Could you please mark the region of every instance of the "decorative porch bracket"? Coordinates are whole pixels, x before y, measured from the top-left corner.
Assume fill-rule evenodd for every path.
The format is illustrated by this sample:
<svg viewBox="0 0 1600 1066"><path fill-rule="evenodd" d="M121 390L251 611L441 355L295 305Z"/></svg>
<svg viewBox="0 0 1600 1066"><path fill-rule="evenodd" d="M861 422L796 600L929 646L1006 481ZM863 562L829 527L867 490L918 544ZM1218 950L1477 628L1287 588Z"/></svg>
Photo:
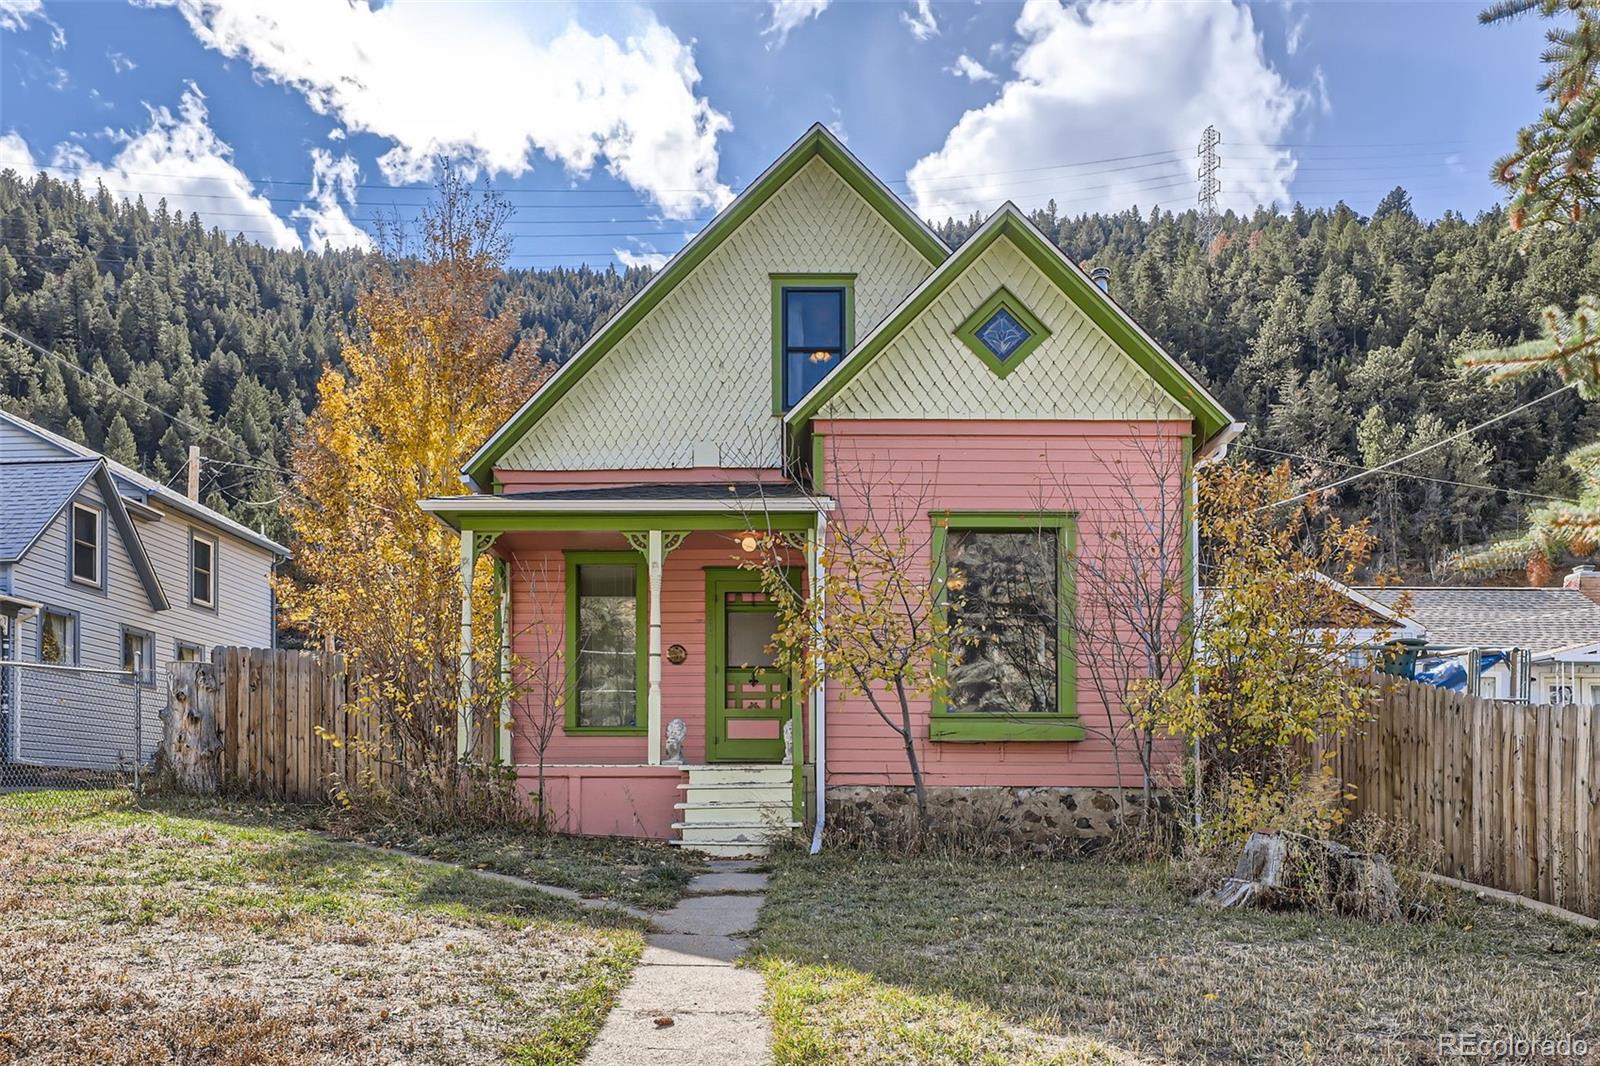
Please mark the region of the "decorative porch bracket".
<svg viewBox="0 0 1600 1066"><path fill-rule="evenodd" d="M471 752L474 738L472 729L474 668L472 657L473 641L472 588L476 562L480 555L489 550L499 537L499 532L477 532L463 529L460 536L461 552L460 576L462 592L460 667L460 706L458 710L458 734L457 738L458 758L465 759Z"/></svg>
<svg viewBox="0 0 1600 1066"><path fill-rule="evenodd" d="M630 531L623 534L630 546L646 555L647 563L649 604L647 723L647 764L656 766L662 764L661 629L661 600L662 579L665 557L682 544L688 534L684 532L651 529L647 531Z"/></svg>

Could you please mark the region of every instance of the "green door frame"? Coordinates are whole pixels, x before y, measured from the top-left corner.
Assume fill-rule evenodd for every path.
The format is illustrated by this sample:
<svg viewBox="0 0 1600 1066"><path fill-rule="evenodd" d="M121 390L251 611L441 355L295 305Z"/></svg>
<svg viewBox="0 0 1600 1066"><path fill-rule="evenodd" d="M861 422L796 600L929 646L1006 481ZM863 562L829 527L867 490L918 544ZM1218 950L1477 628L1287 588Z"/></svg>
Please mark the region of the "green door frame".
<svg viewBox="0 0 1600 1066"><path fill-rule="evenodd" d="M761 592L760 574L735 568L706 568L706 762L759 762L782 763L784 753L782 727L792 719L795 695L789 673L772 669L785 687L785 695L778 710L749 711L727 706L727 618L730 611L776 610L768 607L729 608L724 599L729 592ZM769 720L777 722L779 731L776 739L730 739L725 735L729 720Z"/></svg>

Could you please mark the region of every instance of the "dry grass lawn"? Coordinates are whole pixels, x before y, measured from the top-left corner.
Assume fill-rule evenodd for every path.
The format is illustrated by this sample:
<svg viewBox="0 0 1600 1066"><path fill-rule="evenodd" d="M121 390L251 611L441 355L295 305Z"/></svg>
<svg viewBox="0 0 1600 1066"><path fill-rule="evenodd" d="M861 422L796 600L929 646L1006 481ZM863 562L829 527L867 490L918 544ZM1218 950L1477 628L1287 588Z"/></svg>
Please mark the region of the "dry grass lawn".
<svg viewBox="0 0 1600 1066"><path fill-rule="evenodd" d="M1163 867L1109 862L984 863L837 852L814 858L779 855L755 949L766 976L779 1064L1034 1063L1437 1063L1440 1033L1587 1038L1589 1055L1521 1058L1525 1062L1600 1062L1600 938L1567 924L1451 893L1440 921L1395 927L1315 915L1220 912L1188 904Z"/></svg>
<svg viewBox="0 0 1600 1066"><path fill-rule="evenodd" d="M614 924L548 897L472 876L359 849L279 826L241 824L236 811L226 820L117 806L43 818L0 802L0 1063L238 1063L553 1063L578 1061L643 948L639 932L620 916Z"/></svg>

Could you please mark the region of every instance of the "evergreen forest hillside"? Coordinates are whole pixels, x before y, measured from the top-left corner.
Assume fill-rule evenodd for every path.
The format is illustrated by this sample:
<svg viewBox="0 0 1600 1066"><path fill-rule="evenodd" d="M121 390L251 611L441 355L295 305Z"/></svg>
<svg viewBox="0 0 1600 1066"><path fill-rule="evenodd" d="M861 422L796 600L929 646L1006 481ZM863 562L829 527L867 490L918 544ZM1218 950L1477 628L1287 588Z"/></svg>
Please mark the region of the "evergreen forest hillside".
<svg viewBox="0 0 1600 1066"><path fill-rule="evenodd" d="M1538 311L1600 289L1600 228L1594 222L1530 237L1507 237L1503 212L1420 220L1398 188L1366 215L1350 208L1226 215L1212 240L1197 239L1197 214L1131 211L1064 217L1046 208L1034 220L1074 260L1111 269L1113 295L1249 425L1234 455L1265 462L1287 458L1313 483L1324 483L1401 456L1553 389L1553 378L1494 386L1454 365L1459 353L1536 336ZM181 481L187 445L197 442L206 456L202 489L206 502L272 535L283 535L277 511L294 433L316 398L316 382L326 367L339 365L339 342L372 257L352 252L313 253L274 250L203 227L199 220L43 176L27 178L0 172L0 321L60 357L0 337L0 405L164 480ZM1383 541L1381 566L1416 580L1445 580L1448 553L1515 527L1528 505L1575 490L1560 458L1571 446L1600 438L1600 415L1569 391L1487 428L1341 490L1337 506L1348 518L1373 517ZM522 301L522 328L538 336L544 359L562 361L648 279L648 270L583 267L509 271L495 302ZM935 227L956 244L981 221L972 217Z"/></svg>

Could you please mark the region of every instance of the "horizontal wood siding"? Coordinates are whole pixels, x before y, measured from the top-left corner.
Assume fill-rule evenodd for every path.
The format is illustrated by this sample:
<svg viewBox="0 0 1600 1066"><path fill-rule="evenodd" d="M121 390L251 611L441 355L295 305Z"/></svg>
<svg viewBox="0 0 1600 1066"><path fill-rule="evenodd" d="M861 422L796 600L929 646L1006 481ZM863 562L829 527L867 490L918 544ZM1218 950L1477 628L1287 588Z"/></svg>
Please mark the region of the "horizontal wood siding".
<svg viewBox="0 0 1600 1066"><path fill-rule="evenodd" d="M1186 422L833 420L816 423L824 439L825 487L839 503L831 522L847 525L865 512L868 499L879 516L895 503L918 510L917 520L926 530L929 512L948 510L1079 510L1078 549L1088 557L1103 549L1095 512L1122 512L1134 492L1150 504L1156 477L1179 475ZM1076 742L934 742L927 740L929 705L917 701L913 731L928 784L936 786L1139 786L1139 768L1131 750L1126 753L1120 776L1112 745L1094 736ZM828 785L910 785L911 779L901 741L863 698L846 699L830 688L826 717ZM1103 730L1108 719L1092 679L1080 666L1076 685L1078 716L1091 731ZM909 561L919 574L932 573L925 553ZM1181 758L1181 747L1168 743L1161 751L1164 762Z"/></svg>
<svg viewBox="0 0 1600 1066"><path fill-rule="evenodd" d="M746 558L734 533L694 533L666 557L662 578L662 724L681 717L688 727L684 753L685 762L701 762L705 756L705 568L738 566ZM628 545L619 534L507 534L496 543L496 551L509 560L512 595L511 628L514 660L542 662L551 643L565 655L564 634L565 575L564 550L626 550ZM570 734L558 726L544 757L546 764L642 765L647 759L646 737ZM512 751L514 763L531 764L537 760L528 727L515 725L530 712L519 707L513 711ZM664 653L672 644L683 644L688 656L680 666L667 661ZM529 706L539 706L536 692L529 697ZM640 633L641 648L648 636Z"/></svg>
<svg viewBox="0 0 1600 1066"><path fill-rule="evenodd" d="M265 551L168 511L158 520L134 518L134 524L171 606L166 611L154 611L115 524L108 515L102 529L106 540L105 591L73 583L67 577L68 512L59 515L12 571L12 594L77 614L79 665L114 669L120 667L122 626L149 632L153 636L156 677L143 703L145 755L153 753L160 733L157 714L166 697L168 665L176 658L179 641L205 649L216 645L270 646L274 636L270 585L271 556ZM189 530L196 529L217 541L217 609L194 607L189 602ZM19 647L23 659L35 658L38 646L38 618L21 625ZM77 498L103 507L105 502L91 480ZM82 709L85 720L92 723L99 712L91 705Z"/></svg>

